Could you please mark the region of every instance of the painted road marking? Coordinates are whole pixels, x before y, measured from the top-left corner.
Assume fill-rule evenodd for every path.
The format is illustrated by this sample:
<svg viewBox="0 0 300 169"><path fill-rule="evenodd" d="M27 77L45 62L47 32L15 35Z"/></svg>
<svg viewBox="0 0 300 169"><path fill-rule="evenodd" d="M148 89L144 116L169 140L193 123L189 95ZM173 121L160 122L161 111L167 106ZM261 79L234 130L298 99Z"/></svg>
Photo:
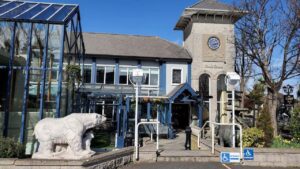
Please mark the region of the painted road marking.
<svg viewBox="0 0 300 169"><path fill-rule="evenodd" d="M222 164L225 168L230 169L232 169L230 167L225 164Z"/></svg>

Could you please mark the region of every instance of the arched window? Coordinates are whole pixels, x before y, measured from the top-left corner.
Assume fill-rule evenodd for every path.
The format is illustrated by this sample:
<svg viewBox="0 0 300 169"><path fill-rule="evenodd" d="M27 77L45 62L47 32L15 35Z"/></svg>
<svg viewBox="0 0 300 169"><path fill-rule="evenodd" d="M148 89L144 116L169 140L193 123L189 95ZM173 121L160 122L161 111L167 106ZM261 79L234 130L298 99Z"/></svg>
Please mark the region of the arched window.
<svg viewBox="0 0 300 169"><path fill-rule="evenodd" d="M203 125L205 121L209 120L210 105L210 101L208 97L208 96L212 95L210 93L210 76L207 74L202 74L201 76L200 74L199 81L199 93L202 97L203 95L204 101L204 106L203 115L202 119L203 117L203 123L202 123Z"/></svg>
<svg viewBox="0 0 300 169"><path fill-rule="evenodd" d="M220 119L225 112L224 111L226 91L227 89L225 81L225 77L226 75L224 74L222 74L218 76L217 81L217 111L218 111L217 113L216 122L220 122Z"/></svg>

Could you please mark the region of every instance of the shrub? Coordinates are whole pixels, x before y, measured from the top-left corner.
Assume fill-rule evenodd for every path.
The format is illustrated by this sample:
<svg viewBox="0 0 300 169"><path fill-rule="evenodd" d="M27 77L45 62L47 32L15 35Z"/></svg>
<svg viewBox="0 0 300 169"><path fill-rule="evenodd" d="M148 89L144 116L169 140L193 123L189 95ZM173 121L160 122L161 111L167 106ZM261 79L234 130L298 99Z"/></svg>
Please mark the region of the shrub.
<svg viewBox="0 0 300 169"><path fill-rule="evenodd" d="M296 143L300 143L300 107L296 107L292 113L292 115L290 123L290 130L293 137L292 141Z"/></svg>
<svg viewBox="0 0 300 169"><path fill-rule="evenodd" d="M257 128L263 130L264 134L264 139L265 145L263 146L267 147L270 147L272 145L273 137L273 130L274 130L272 126L270 114L268 109L268 105L266 104L263 109L260 113L259 117L258 118L257 124Z"/></svg>
<svg viewBox="0 0 300 169"><path fill-rule="evenodd" d="M264 131L260 129L256 128L250 128L243 130L243 146L246 147L263 147L265 143L264 140Z"/></svg>
<svg viewBox="0 0 300 169"><path fill-rule="evenodd" d="M6 138L0 137L0 158L23 158L25 155L25 146L24 146L20 143L15 141L14 139L10 138Z"/></svg>
<svg viewBox="0 0 300 169"><path fill-rule="evenodd" d="M284 139L280 136L276 136L275 138L274 136L273 142L271 147L274 148L300 148L300 143L295 142L294 139L290 140L286 139Z"/></svg>

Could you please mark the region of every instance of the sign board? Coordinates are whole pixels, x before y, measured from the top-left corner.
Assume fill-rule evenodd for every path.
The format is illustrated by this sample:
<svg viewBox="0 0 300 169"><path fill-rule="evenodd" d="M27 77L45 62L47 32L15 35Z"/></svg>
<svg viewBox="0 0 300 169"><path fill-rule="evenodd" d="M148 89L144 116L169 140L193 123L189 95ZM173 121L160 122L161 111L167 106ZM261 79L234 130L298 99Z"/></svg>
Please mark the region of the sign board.
<svg viewBox="0 0 300 169"><path fill-rule="evenodd" d="M132 76L135 77L143 77L143 70L141 69L133 69Z"/></svg>
<svg viewBox="0 0 300 169"><path fill-rule="evenodd" d="M252 148L244 148L244 153L243 154L244 160L254 160L254 149Z"/></svg>
<svg viewBox="0 0 300 169"><path fill-rule="evenodd" d="M221 152L220 157L220 162L223 163L240 163L240 158L241 160L240 156L240 153L234 152Z"/></svg>

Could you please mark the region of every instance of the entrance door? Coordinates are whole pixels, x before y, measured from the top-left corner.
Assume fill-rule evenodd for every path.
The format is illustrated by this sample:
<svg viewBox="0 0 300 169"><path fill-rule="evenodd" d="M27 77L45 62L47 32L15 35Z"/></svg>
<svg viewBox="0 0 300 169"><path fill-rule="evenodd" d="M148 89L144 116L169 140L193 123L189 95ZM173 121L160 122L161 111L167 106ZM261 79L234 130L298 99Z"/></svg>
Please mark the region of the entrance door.
<svg viewBox="0 0 300 169"><path fill-rule="evenodd" d="M173 104L172 107L172 125L174 129L185 129L189 124L190 114L189 105L187 104Z"/></svg>

